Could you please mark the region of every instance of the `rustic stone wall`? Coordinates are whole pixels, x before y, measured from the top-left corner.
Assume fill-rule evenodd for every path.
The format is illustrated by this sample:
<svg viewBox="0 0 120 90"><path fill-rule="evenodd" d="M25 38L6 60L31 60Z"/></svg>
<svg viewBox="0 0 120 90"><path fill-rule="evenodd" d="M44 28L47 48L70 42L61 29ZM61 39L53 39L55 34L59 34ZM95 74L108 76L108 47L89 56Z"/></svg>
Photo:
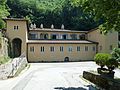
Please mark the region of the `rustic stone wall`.
<svg viewBox="0 0 120 90"><path fill-rule="evenodd" d="M93 83L106 90L120 90L120 81L115 80L117 79L112 79L104 77L98 74L93 73L85 71L83 73L83 77Z"/></svg>
<svg viewBox="0 0 120 90"><path fill-rule="evenodd" d="M0 35L0 56L8 56L8 39L4 37L1 37Z"/></svg>

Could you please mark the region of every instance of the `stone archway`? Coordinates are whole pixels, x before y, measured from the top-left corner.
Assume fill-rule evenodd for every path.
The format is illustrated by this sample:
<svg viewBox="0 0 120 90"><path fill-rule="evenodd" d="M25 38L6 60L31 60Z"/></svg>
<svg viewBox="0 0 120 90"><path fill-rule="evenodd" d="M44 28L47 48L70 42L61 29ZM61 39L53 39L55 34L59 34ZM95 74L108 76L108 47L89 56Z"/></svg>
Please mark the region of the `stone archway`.
<svg viewBox="0 0 120 90"><path fill-rule="evenodd" d="M22 40L18 38L16 38L12 40L12 44L13 52L13 57L19 57L21 54L21 48Z"/></svg>

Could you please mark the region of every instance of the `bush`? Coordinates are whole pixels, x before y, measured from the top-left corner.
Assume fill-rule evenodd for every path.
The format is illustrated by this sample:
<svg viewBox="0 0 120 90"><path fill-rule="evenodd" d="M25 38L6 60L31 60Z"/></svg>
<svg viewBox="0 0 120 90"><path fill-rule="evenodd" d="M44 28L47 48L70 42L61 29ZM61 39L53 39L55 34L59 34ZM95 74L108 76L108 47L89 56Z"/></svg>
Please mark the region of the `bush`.
<svg viewBox="0 0 120 90"><path fill-rule="evenodd" d="M109 71L110 72L112 72L117 66L118 68L118 64L119 66L118 60L113 57L109 58L111 59L106 60L106 65Z"/></svg>
<svg viewBox="0 0 120 90"><path fill-rule="evenodd" d="M114 48L112 52L111 53L112 57L118 61L119 63L120 61L120 48Z"/></svg>
<svg viewBox="0 0 120 90"><path fill-rule="evenodd" d="M5 56L1 56L0 59L0 64L3 64L9 61L11 59L9 57Z"/></svg>
<svg viewBox="0 0 120 90"><path fill-rule="evenodd" d="M100 68L103 69L103 68L106 64L106 60L107 62L111 57L111 55L109 54L103 53L99 53L95 55L94 59L96 63L97 64L102 67Z"/></svg>

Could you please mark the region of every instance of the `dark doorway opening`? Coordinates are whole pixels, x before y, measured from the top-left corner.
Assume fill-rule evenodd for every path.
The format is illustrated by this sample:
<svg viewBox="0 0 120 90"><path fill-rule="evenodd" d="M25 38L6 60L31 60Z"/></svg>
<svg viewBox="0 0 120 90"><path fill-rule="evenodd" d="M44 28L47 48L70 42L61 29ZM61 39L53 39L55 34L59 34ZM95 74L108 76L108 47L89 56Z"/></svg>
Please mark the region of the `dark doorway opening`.
<svg viewBox="0 0 120 90"><path fill-rule="evenodd" d="M69 62L69 57L65 57L64 60L65 62Z"/></svg>
<svg viewBox="0 0 120 90"><path fill-rule="evenodd" d="M13 57L19 57L21 54L21 48L22 40L18 38L14 38L16 39L13 39L12 43L13 53Z"/></svg>

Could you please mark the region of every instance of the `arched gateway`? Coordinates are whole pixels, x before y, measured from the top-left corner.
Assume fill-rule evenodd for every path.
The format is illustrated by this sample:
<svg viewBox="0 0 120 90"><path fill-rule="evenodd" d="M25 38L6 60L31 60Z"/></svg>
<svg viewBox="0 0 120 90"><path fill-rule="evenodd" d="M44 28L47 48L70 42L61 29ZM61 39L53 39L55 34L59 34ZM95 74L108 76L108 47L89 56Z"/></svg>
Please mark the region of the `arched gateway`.
<svg viewBox="0 0 120 90"><path fill-rule="evenodd" d="M12 40L12 44L13 52L13 57L19 57L21 54L21 48L22 40L18 38L16 38Z"/></svg>

